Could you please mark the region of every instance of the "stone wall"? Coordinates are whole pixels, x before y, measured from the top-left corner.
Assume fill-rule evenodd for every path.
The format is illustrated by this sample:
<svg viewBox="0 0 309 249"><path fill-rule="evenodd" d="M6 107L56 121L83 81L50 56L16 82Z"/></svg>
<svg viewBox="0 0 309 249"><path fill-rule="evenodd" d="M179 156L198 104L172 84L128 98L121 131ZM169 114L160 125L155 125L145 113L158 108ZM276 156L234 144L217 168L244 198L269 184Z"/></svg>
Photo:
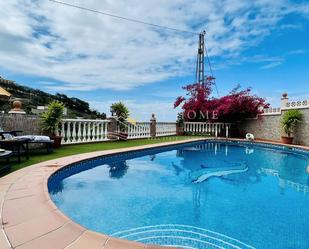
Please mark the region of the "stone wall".
<svg viewBox="0 0 309 249"><path fill-rule="evenodd" d="M298 126L296 127L294 136L295 142L295 143L304 145L309 146L309 107L308 109L304 109L300 110L304 113L302 123Z"/></svg>
<svg viewBox="0 0 309 249"><path fill-rule="evenodd" d="M36 116L17 114L0 114L0 130L9 131L15 130L19 130L23 131L23 135L35 134L38 135L42 134L41 124L40 120L41 119Z"/></svg>
<svg viewBox="0 0 309 249"><path fill-rule="evenodd" d="M255 138L265 139L278 141L281 139L281 135L284 135L282 131L281 124L281 119L283 115L287 110L281 110L280 114L262 115L258 116L258 118L254 119L249 119L240 125L239 124L239 129L242 135L245 135L246 133L250 133L254 134ZM297 126L293 135L294 137L294 142L292 143L299 144L309 146L309 108L301 109L300 110L303 114L303 121Z"/></svg>

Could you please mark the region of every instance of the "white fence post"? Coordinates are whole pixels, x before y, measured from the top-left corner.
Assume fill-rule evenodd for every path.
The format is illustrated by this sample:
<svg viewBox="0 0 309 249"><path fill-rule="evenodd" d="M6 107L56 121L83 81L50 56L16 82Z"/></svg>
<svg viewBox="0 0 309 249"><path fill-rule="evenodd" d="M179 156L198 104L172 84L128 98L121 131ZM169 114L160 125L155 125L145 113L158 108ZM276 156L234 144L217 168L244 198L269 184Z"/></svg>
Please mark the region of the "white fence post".
<svg viewBox="0 0 309 249"><path fill-rule="evenodd" d="M60 134L62 137L62 141L61 142L62 144L65 143L65 133L64 122L62 122L61 125L61 129Z"/></svg>
<svg viewBox="0 0 309 249"><path fill-rule="evenodd" d="M72 142L75 143L77 142L76 127L76 121L73 121L72 124Z"/></svg>

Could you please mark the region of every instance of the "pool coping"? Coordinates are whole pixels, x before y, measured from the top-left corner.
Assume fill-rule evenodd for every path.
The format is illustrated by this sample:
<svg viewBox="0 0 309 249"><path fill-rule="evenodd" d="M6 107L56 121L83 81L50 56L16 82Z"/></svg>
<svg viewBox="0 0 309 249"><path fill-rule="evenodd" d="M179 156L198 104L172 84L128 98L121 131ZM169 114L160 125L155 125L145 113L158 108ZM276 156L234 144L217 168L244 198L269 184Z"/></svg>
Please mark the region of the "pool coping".
<svg viewBox="0 0 309 249"><path fill-rule="evenodd" d="M158 249L163 247L144 244L112 237L89 230L74 222L62 213L58 209L51 199L48 190L47 184L49 177L62 168L77 162L97 157L115 154L169 146L208 140L233 141L243 142L248 140L241 139L211 138L200 137L191 139L131 147L86 153L55 159L39 163L22 169L0 178L0 217L1 221L0 236L0 248L7 249L15 248L22 249L63 249L61 248L71 249ZM287 145L272 141L257 141L252 143L263 144L282 145L293 148L309 151L309 146Z"/></svg>

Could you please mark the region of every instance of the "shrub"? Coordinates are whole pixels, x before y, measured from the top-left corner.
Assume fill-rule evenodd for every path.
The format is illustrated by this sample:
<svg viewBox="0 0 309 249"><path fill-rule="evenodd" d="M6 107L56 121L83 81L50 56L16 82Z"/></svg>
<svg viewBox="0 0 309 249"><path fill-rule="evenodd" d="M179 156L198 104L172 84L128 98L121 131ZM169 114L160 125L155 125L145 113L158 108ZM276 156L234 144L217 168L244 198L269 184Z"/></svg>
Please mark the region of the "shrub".
<svg viewBox="0 0 309 249"><path fill-rule="evenodd" d="M284 131L288 136L289 138L291 135L291 133L293 133L295 126L300 122L301 122L303 115L301 111L292 109L294 110L289 110L285 112L281 121L281 124Z"/></svg>
<svg viewBox="0 0 309 249"><path fill-rule="evenodd" d="M44 113L42 114L41 119L42 117L42 122L43 130L51 135L56 135L56 131L59 127L60 126L63 115L64 109L64 105L60 102L56 101L52 101L48 106L48 110Z"/></svg>
<svg viewBox="0 0 309 249"><path fill-rule="evenodd" d="M217 112L218 118L221 121L232 122L241 121L247 118L255 118L257 115L262 113L264 108L266 108L269 106L263 98L257 96L251 93L251 88L248 88L241 91L240 86L237 86L227 95L220 98L214 101L215 112Z"/></svg>

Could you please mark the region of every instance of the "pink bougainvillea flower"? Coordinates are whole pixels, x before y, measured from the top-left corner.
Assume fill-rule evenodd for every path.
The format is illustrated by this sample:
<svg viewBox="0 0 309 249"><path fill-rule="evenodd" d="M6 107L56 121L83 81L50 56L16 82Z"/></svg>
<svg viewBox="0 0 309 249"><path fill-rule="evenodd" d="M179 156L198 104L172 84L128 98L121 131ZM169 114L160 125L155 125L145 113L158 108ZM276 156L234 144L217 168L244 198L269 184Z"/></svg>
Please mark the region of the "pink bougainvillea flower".
<svg viewBox="0 0 309 249"><path fill-rule="evenodd" d="M197 121L206 121L205 118L209 118L206 113L216 112L219 121L226 122L231 122L242 121L243 119L255 117L263 112L263 109L269 107L264 98L251 94L251 88L241 90L239 86L235 87L229 94L220 98L210 98L214 78L210 76L206 78L206 83L203 85L199 83L190 84L182 88L187 91L187 97L183 97L181 96L177 98L174 104L175 108L181 105L184 115L184 120ZM205 115L198 115L199 113L203 113ZM193 113L197 114L193 115Z"/></svg>

